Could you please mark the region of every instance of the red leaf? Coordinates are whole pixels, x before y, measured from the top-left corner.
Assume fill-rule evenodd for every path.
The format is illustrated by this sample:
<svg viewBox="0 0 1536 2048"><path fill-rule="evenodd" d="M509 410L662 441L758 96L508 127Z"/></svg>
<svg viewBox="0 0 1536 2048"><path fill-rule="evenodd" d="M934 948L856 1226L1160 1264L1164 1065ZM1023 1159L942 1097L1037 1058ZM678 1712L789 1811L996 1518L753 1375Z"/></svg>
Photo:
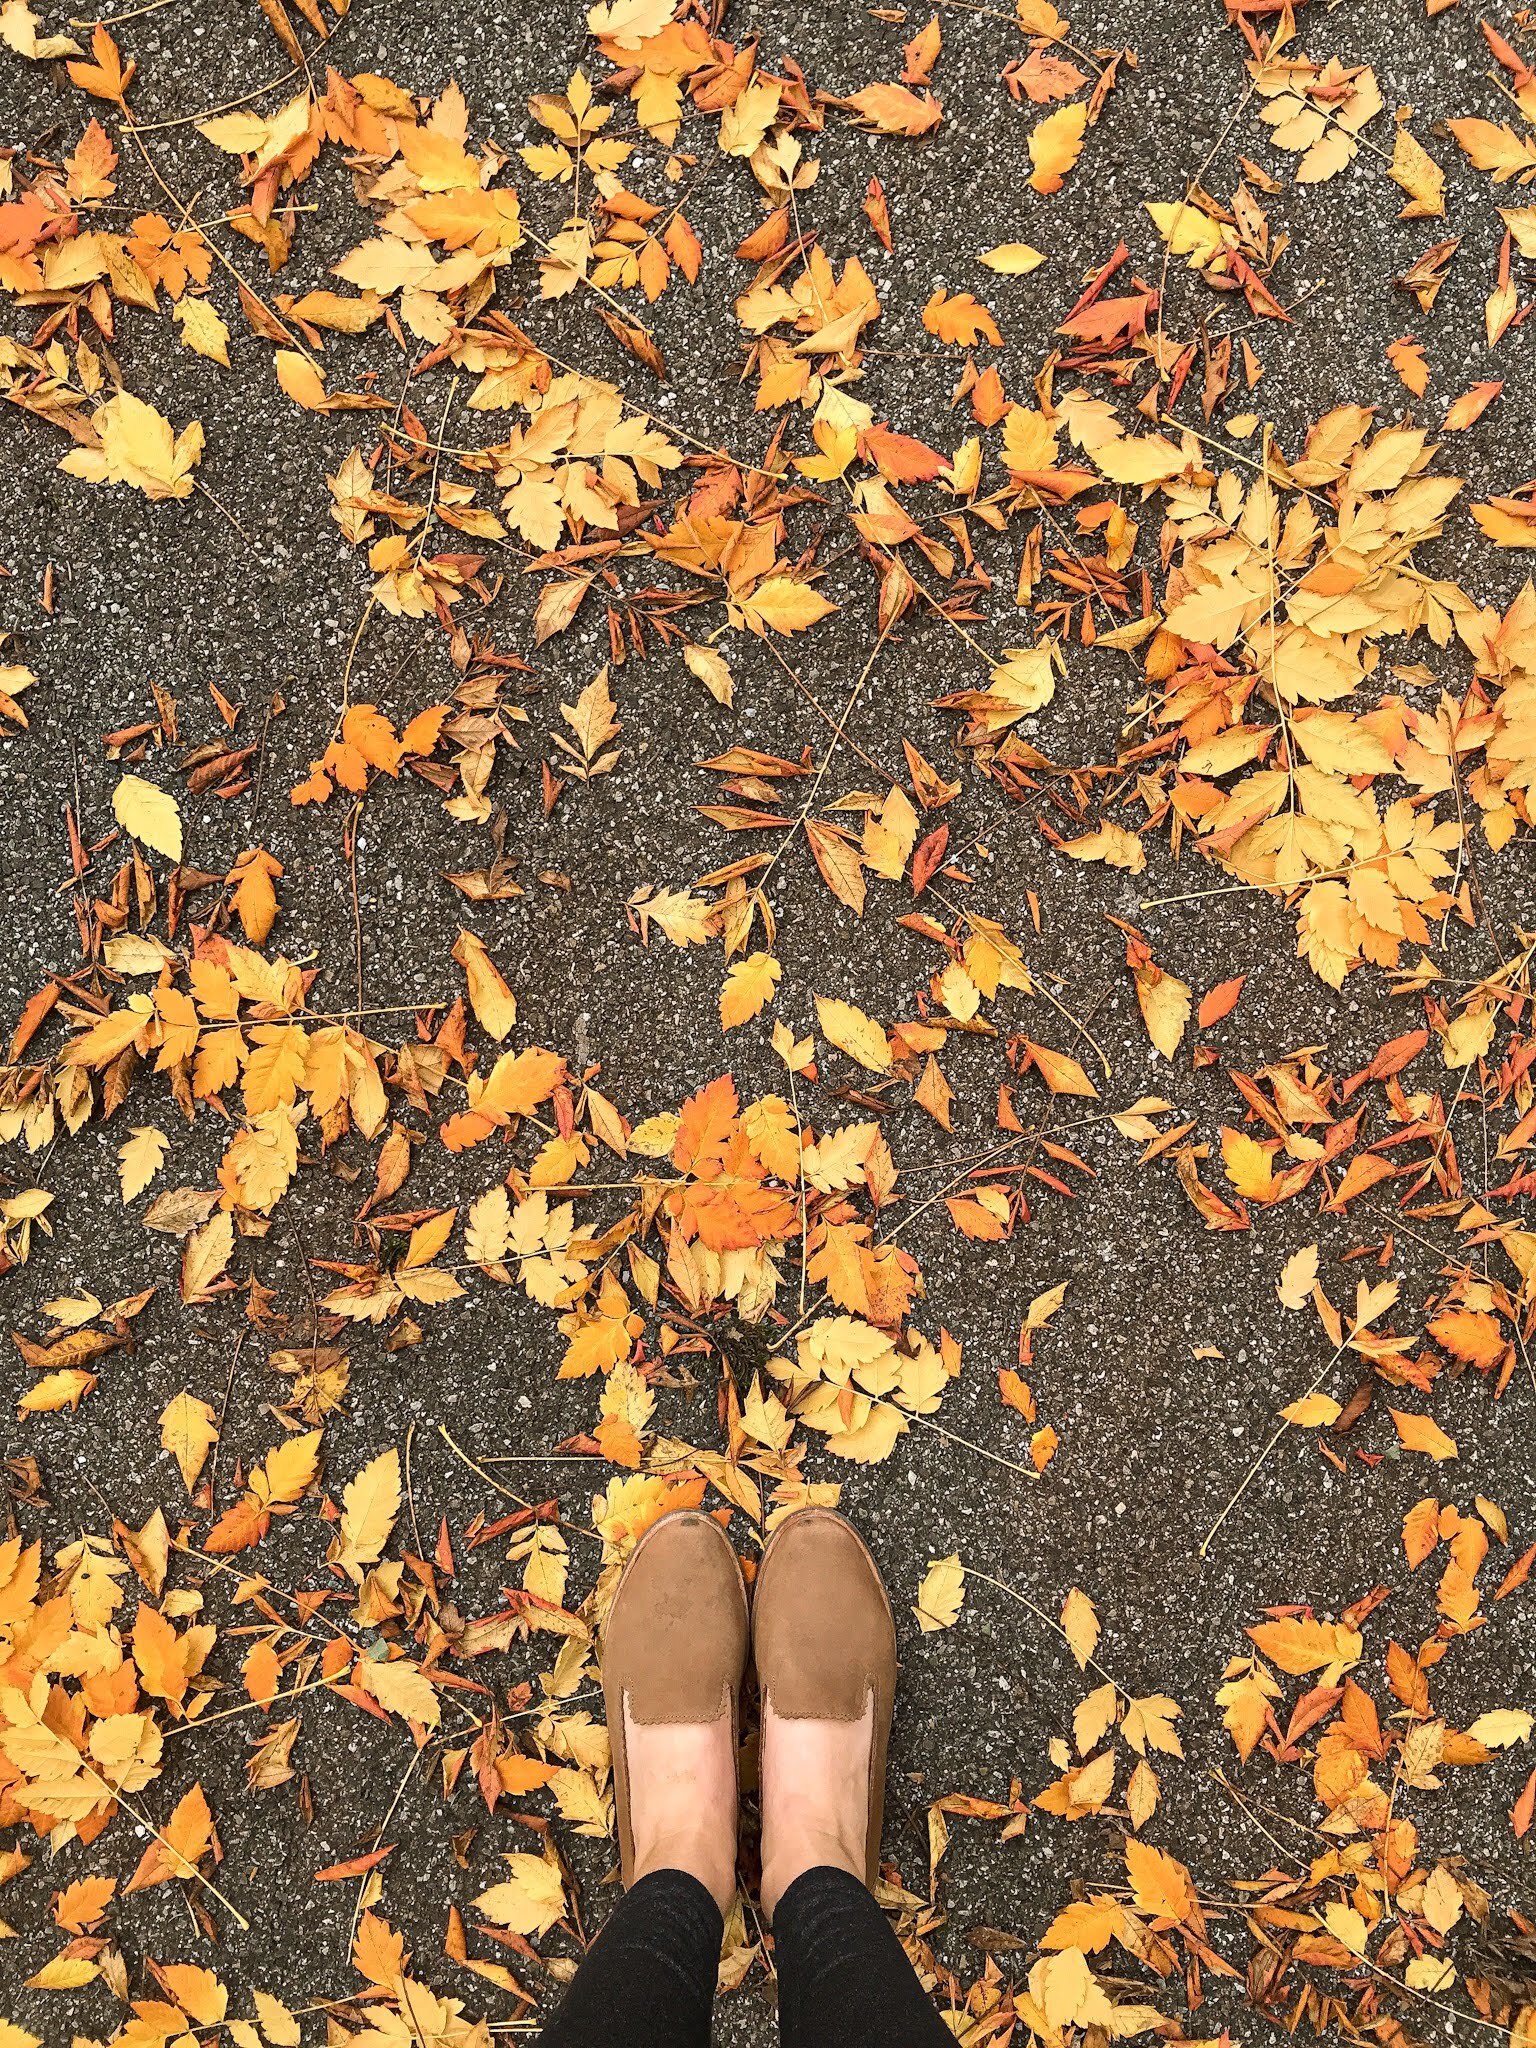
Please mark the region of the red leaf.
<svg viewBox="0 0 1536 2048"><path fill-rule="evenodd" d="M947 823L938 826L922 840L916 849L912 863L912 886L914 897L920 896L945 857L949 838L949 828Z"/></svg>

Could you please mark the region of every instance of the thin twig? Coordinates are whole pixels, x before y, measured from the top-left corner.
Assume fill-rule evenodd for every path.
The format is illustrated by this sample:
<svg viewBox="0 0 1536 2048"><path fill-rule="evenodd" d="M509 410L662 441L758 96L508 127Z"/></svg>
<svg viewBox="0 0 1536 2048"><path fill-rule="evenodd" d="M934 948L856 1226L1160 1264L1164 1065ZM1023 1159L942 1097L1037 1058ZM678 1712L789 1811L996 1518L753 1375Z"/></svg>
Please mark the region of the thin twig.
<svg viewBox="0 0 1536 2048"><path fill-rule="evenodd" d="M1279 1424L1208 1532L1199 1549L1199 1556L1205 1557L1215 1536L1258 1474L1270 1453L1294 1424L1282 1415ZM1340 1343L1300 1398L1304 1399L1319 1390L1346 1348L1354 1333L1353 1329Z"/></svg>

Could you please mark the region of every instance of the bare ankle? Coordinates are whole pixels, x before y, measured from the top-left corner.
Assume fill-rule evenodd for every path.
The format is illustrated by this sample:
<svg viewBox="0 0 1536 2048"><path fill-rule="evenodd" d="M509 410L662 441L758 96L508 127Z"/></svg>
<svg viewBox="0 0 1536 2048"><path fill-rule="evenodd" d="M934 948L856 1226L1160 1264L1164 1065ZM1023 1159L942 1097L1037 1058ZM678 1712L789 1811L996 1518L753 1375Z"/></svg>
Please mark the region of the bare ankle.
<svg viewBox="0 0 1536 2048"><path fill-rule="evenodd" d="M813 1869L829 1867L843 1871L863 1882L865 1869L863 1840L853 1841L843 1834L806 1828L791 1840L779 1840L771 1857L764 1861L760 1891L764 1914L771 1920L783 1896L798 1878Z"/></svg>
<svg viewBox="0 0 1536 2048"><path fill-rule="evenodd" d="M804 1872L824 1865L844 1870L863 1881L866 1873L872 1726L871 1710L859 1722L782 1718L769 1706L765 1713L760 1767L763 1787L763 1877L761 1893L765 1911L771 1916L784 1892Z"/></svg>
<svg viewBox="0 0 1536 2048"><path fill-rule="evenodd" d="M636 1724L625 1709L625 1735L631 1827L634 1851L630 1882L661 1869L681 1870L706 1885L724 1914L734 1899L737 1814L735 1737L731 1717L695 1724Z"/></svg>
<svg viewBox="0 0 1536 2048"><path fill-rule="evenodd" d="M723 1916L728 1913L737 1891L734 1856L726 1854L717 1822L704 1826L686 1825L657 1832L648 1839L635 1839L634 1881L661 1870L680 1870L706 1886Z"/></svg>

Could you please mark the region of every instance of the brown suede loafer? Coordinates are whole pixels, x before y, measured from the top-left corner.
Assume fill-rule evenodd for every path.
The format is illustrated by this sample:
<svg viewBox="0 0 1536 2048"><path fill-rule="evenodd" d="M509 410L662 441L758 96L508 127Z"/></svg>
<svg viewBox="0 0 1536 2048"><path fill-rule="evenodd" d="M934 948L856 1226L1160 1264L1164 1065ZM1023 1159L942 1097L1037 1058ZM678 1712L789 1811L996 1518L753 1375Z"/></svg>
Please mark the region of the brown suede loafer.
<svg viewBox="0 0 1536 2048"><path fill-rule="evenodd" d="M623 1569L604 1633L601 1667L612 1756L615 1808L623 1884L632 1883L634 1855L625 1736L625 1708L632 1723L644 1725L708 1723L729 1715L735 1737L748 1640L747 1598L738 1559L720 1524L700 1510L667 1513L640 1538Z"/></svg>
<svg viewBox="0 0 1536 2048"><path fill-rule="evenodd" d="M896 1676L896 1641L891 1606L877 1567L863 1540L842 1516L828 1509L808 1508L788 1516L771 1535L759 1565L753 1600L753 1650L763 1704L782 1719L859 1721L873 1698L865 1880L872 1890L878 1878L886 1760Z"/></svg>

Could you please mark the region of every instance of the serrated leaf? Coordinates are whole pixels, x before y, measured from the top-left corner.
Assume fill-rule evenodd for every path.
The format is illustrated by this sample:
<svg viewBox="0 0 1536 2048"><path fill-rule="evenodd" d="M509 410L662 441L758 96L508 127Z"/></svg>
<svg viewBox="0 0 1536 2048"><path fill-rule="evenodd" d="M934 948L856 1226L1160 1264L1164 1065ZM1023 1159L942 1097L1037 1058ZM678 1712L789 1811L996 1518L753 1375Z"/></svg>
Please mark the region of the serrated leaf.
<svg viewBox="0 0 1536 2048"><path fill-rule="evenodd" d="M175 797L140 776L129 773L120 778L113 796L113 812L120 826L135 839L175 861L182 860L183 834L181 817Z"/></svg>

